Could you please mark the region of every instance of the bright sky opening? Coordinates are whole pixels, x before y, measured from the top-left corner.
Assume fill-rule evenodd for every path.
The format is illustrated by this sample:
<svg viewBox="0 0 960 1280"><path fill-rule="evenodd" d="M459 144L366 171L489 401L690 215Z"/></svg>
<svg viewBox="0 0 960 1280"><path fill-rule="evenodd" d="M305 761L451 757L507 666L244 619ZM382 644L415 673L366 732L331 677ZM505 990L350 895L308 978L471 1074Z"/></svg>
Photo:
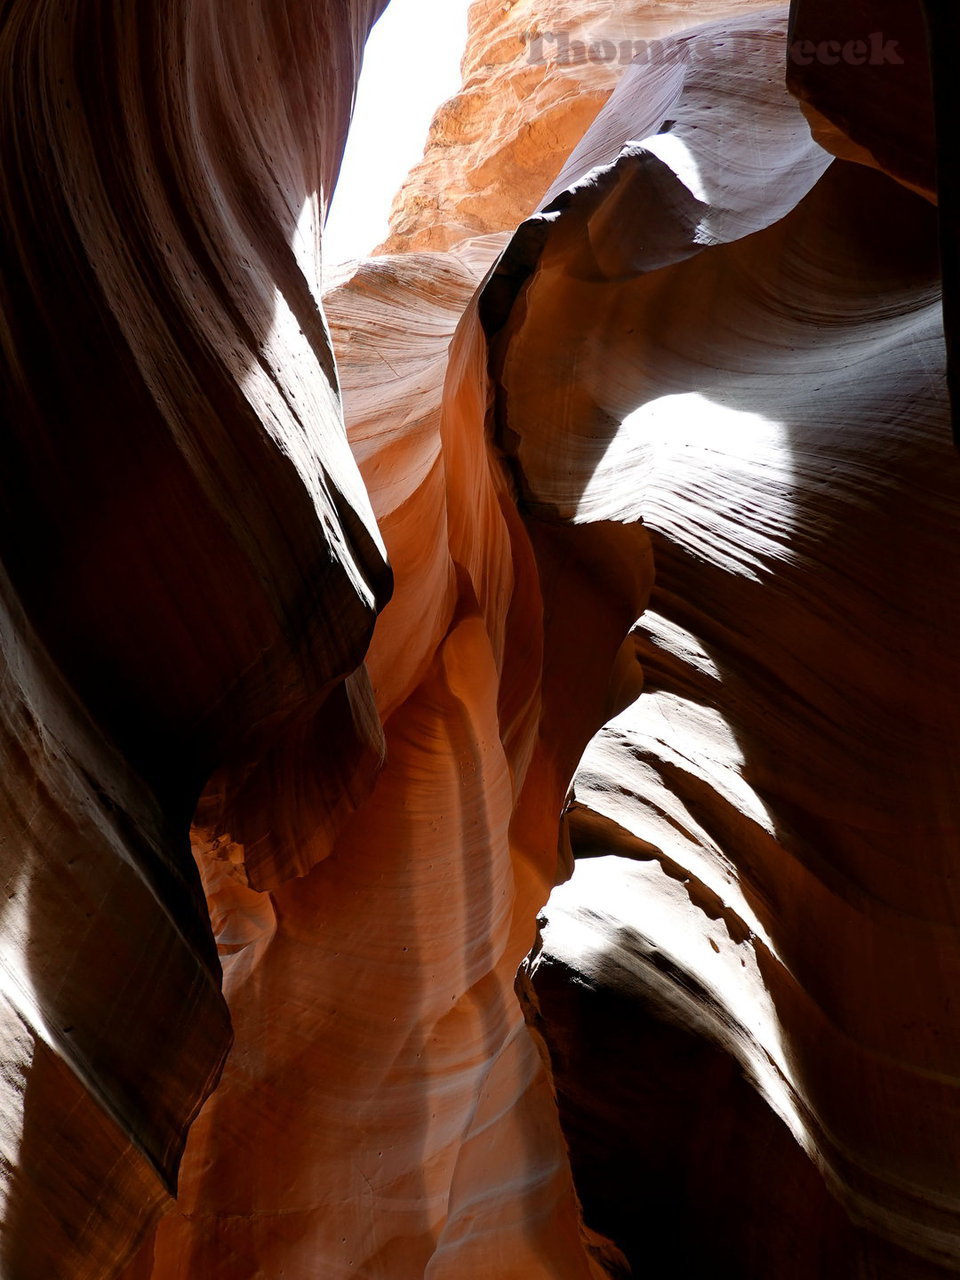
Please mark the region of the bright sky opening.
<svg viewBox="0 0 960 1280"><path fill-rule="evenodd" d="M460 62L466 43L468 0L392 0L368 39L353 119L340 176L323 236L324 261L328 267L368 254L387 237L390 206L408 172L422 156L430 123L439 106L460 89Z"/></svg>

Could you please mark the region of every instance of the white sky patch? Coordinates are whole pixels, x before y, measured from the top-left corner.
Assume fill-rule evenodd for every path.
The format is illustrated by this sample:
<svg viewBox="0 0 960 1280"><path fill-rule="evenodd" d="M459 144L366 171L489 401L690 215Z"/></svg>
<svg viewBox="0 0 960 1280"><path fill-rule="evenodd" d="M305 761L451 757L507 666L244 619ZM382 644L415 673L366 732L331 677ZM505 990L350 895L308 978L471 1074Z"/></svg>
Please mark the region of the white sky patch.
<svg viewBox="0 0 960 1280"><path fill-rule="evenodd" d="M323 249L327 268L368 254L387 237L390 207L407 174L422 156L430 123L438 107L460 89L460 61L466 44L468 0L392 0L367 42L355 109L339 179L324 232Z"/></svg>

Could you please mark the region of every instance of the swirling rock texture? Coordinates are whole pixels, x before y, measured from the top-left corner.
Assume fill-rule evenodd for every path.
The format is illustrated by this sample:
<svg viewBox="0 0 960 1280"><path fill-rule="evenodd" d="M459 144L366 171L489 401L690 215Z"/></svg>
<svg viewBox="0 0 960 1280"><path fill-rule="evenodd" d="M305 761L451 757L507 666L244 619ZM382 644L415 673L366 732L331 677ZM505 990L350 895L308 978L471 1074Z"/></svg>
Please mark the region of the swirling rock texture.
<svg viewBox="0 0 960 1280"><path fill-rule="evenodd" d="M3 410L0 523L3 570L3 803L0 820L3 877L2 1274L6 1277L113 1276L173 1190L187 1128L215 1083L231 1038L217 958L188 831L199 797L215 775L208 810L221 806L247 849L250 880L267 884L302 871L372 783L384 745L367 676L358 667L391 582L378 532L342 427L333 363L319 302L318 214L339 162L362 45L379 3L76 3L13 0L0 8ZM300 837L309 810L311 842Z"/></svg>
<svg viewBox="0 0 960 1280"><path fill-rule="evenodd" d="M955 815L957 458L950 447L928 93L916 30L902 37L909 77L822 78L787 65L788 15L756 4L475 4L462 95L440 113L425 161L399 199L386 253L334 277L321 304L318 222L337 170L362 43L379 0L130 3L9 0L1 7L4 427L2 436L3 858L0 1271L15 1280L37 1277L585 1280L627 1272L671 1275L933 1277L958 1271ZM558 64L545 33L662 40L654 58ZM825 11L812 2L793 25L818 41ZM540 35L548 57L534 67L525 47ZM890 93L904 101L889 138Z"/></svg>
<svg viewBox="0 0 960 1280"><path fill-rule="evenodd" d="M346 825L329 856L304 877L258 895L249 888L242 849L221 823L197 840L224 955L224 983L237 1040L220 1085L190 1134L178 1208L167 1216L129 1275L263 1274L416 1276L504 1275L586 1277L605 1274L584 1247L567 1158L545 1067L513 992L515 972L533 940L535 914L557 876L557 822L573 760L562 774L539 739L540 605L534 566L501 467L492 464L483 433L484 347L476 320L465 329L443 416L437 411L447 343L477 280L465 265L421 256L398 262L387 259L327 299L335 325L350 314L344 381L356 449L393 565L397 591L378 622L366 665L386 735L386 762L370 798Z"/></svg>
<svg viewBox="0 0 960 1280"><path fill-rule="evenodd" d="M469 37L462 65L463 89L436 112L422 162L412 171L395 200L384 252L447 249L467 238L512 230L540 205L545 192L610 95L630 61L649 44L691 25L768 7L766 0L507 0L476 0L469 10Z"/></svg>
<svg viewBox="0 0 960 1280"><path fill-rule="evenodd" d="M811 140L762 50L777 28L724 25L678 73L676 102L651 119L646 68L627 74L583 150L609 159L521 232L501 268L516 298L495 310L500 427L534 517L590 524L643 518L652 540L657 586L633 635L644 694L608 724L583 757L569 824L574 851L585 859L548 909L543 952L533 965L542 1028L554 1051L562 1109L588 1220L662 1275L710 1264L727 1275L944 1275L960 1269L955 1112L958 1067L954 981L957 959L953 738L959 709L952 606L960 468L949 441L935 213L918 169L906 172L868 131L886 113L856 98L869 167L826 157ZM783 1124L772 1127L742 1086L741 1071ZM912 158L931 156L930 136L920 134ZM733 100L756 104L740 121Z"/></svg>

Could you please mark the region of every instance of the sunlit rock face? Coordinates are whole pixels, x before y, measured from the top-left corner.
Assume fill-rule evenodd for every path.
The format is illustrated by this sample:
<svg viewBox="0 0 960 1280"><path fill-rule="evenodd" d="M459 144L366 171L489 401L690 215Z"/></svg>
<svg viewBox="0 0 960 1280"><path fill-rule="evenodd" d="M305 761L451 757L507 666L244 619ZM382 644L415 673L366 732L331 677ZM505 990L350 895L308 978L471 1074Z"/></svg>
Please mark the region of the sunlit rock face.
<svg viewBox="0 0 960 1280"><path fill-rule="evenodd" d="M361 45L380 4L57 5L33 1L0 18L4 223L12 266L4 282L3 656L3 1069L0 1086L4 1277L593 1280L634 1273L932 1278L960 1268L957 1240L954 811L957 460L948 445L934 204L875 150L819 145L819 121L787 91L787 13L756 4L474 5L464 93L439 115L426 161L399 199L387 252L330 280L321 304L317 210L338 166ZM659 38L655 57L557 62L547 32L588 41Z"/></svg>
<svg viewBox="0 0 960 1280"><path fill-rule="evenodd" d="M528 519L569 521L578 530L643 518L657 573L649 608L632 633L642 696L609 722L582 759L568 825L575 854L588 858L548 908L543 952L535 976L588 1221L626 1246L636 1267L648 1257L642 1223L656 1167L666 1168L674 1223L686 1220L692 1259L712 1254L711 1224L739 1214L722 1238L726 1274L952 1275L960 1263L955 1113L959 1062L953 987L958 958L954 739L959 695L954 645L960 467L950 443L934 207L874 168L835 160L817 147L778 75L783 27L763 19L726 27L714 57L678 79L673 105L652 115L643 70L629 72L581 150L607 162L520 231L488 288L501 439L516 466ZM722 1125L756 1111L738 1083L741 1070L784 1126L767 1132L806 1211L779 1188L758 1197L708 1185L730 1151ZM686 1053L688 1087L717 1088L717 1131L693 1134L655 1046L666 1058ZM632 1191L614 1190L602 1157L604 1135L638 1164ZM611 1040L593 1032L600 1008L643 1031L625 1032L613 1070ZM672 1105L686 1149L671 1153L663 1107ZM723 51L753 28L754 55L735 61ZM655 1196L650 1228L669 1249ZM803 1167L802 1151L820 1172L829 1200ZM747 1133L745 1159L771 1160ZM782 1239L764 1215L786 1213Z"/></svg>
<svg viewBox="0 0 960 1280"><path fill-rule="evenodd" d="M366 666L385 737L385 764L372 792L340 834L330 855L305 876L258 895L246 881L243 848L223 829L197 831L197 849L223 954L224 985L237 1039L220 1084L190 1134L179 1200L128 1275L267 1273L406 1276L600 1276L603 1247L585 1244L548 1074L513 991L516 970L534 940L536 914L558 876L557 823L574 760L602 715L578 737L561 766L541 740L542 604L530 547L516 513L506 474L483 433L487 392L482 331L469 313L457 339L458 366L448 371L446 349L478 280L468 264L449 257L382 258L327 294L326 305L341 351L352 440L393 565L396 593L377 623Z"/></svg>
<svg viewBox="0 0 960 1280"><path fill-rule="evenodd" d="M770 7L769 0L513 0L475 0L469 11L469 39L463 62L463 89L438 111L432 125L423 161L415 167L395 200L385 252L446 249L469 237L515 229L537 206L630 63L637 56L655 66L662 60L661 39L681 29L718 18Z"/></svg>

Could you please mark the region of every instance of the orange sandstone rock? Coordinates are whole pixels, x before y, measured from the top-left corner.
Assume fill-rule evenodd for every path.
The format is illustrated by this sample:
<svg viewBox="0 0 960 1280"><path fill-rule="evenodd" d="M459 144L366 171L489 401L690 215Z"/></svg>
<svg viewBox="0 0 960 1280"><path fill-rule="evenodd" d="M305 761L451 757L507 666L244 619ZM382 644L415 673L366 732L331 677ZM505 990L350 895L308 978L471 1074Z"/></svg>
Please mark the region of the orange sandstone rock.
<svg viewBox="0 0 960 1280"><path fill-rule="evenodd" d="M194 809L211 773L249 850L250 875L277 882L302 869L373 781L383 740L365 675L355 673L391 584L381 541L343 430L332 357L319 303L319 218L343 145L362 44L380 4L78 3L12 0L0 14L0 223L3 239L0 471L3 638L1 862L5 888L1 978L3 1028L0 1272L14 1280L113 1276L174 1190L186 1131L216 1081L231 1038L208 915L188 840ZM314 763L281 820L273 800L307 744ZM308 850L283 842L301 803L319 817ZM260 803L272 810L270 856L258 859Z"/></svg>
<svg viewBox="0 0 960 1280"><path fill-rule="evenodd" d="M607 1091L590 1103L591 1050L576 1021L591 989L623 1018L645 1018L654 1054L658 1023L681 1024L700 1046L705 1077L740 1069L786 1128L775 1132L787 1176L806 1189L799 1262L735 1192L708 1193L707 1223L724 1210L742 1215L720 1252L729 1274L953 1275L960 1257L954 1118L959 1063L952 989L958 934L951 868L957 823L952 807L953 737L960 707L952 619L960 465L949 439L935 208L876 169L831 158L817 147L778 75L784 24L763 17L723 28L733 47L755 22L754 58L731 58L717 32L715 58L680 76L677 99L652 120L643 69L626 76L581 151L607 160L521 229L490 284L499 437L517 466L529 521L568 521L572 535L642 518L650 535L657 583L633 639L645 691L607 725L582 758L569 825L573 851L586 860L548 908L541 1029L552 1046L588 1220L626 1246L637 1269L650 1259L640 1203L624 1194L617 1214L602 1198L608 1172L595 1162L604 1132L644 1168L651 1113L618 1112ZM690 1134L672 1212L690 1224L692 1256L716 1256L708 1225L698 1227L698 1196L723 1138ZM624 1055L623 1077L596 1063L627 1106L664 1068ZM559 966L581 990L575 999L556 989ZM811 1181L800 1152L819 1170L829 1198ZM654 1257L671 1261L670 1237L657 1239Z"/></svg>
<svg viewBox="0 0 960 1280"><path fill-rule="evenodd" d="M768 0L635 0L625 4L608 0L476 0L470 9L468 46L462 63L463 89L439 109L432 124L422 162L414 168L394 201L390 234L381 252L448 249L466 238L513 229L536 208L636 54L655 65L663 58L662 39L679 30L716 18L769 7Z"/></svg>
<svg viewBox="0 0 960 1280"><path fill-rule="evenodd" d="M379 4L64 6L12 3L0 18L4 233L3 615L2 1010L8 1062L0 1079L3 1274L148 1280L344 1277L594 1280L646 1267L724 1262L731 1274L943 1276L960 1266L956 1175L952 747L958 713L952 596L960 474L947 440L935 209L882 171L828 155L786 86L787 14L757 5L475 5L464 92L439 114L425 163L400 195L387 252L340 275L320 305L318 212L336 171L361 45ZM675 1106L657 1127L648 1098L668 1091L677 1052L691 1087L716 1088L715 1125L738 1124L756 1161L722 1194L708 1184L731 1143ZM527 64L522 33L665 41L652 60ZM666 1213L610 1184L605 1155L641 1163L674 1132ZM595 1064L581 1031L599 1002L645 1034L611 1042L645 1050ZM685 1250L663 1241L663 1221L685 1223ZM783 1215L785 1240L755 1221L761 1210Z"/></svg>

